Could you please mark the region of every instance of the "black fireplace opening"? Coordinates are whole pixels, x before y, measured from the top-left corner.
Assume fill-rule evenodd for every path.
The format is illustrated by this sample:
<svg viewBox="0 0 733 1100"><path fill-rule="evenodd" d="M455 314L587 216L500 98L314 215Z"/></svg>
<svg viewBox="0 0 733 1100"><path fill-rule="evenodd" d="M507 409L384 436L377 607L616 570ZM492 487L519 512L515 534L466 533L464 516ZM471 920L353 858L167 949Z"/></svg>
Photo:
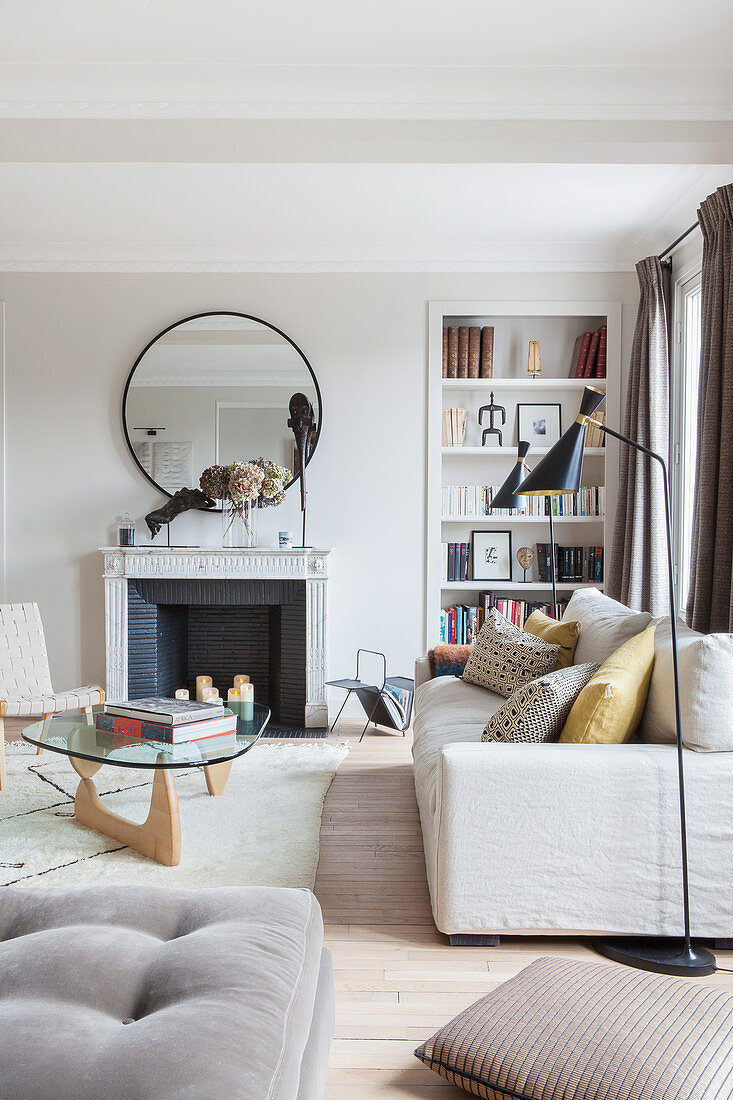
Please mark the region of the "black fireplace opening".
<svg viewBox="0 0 733 1100"><path fill-rule="evenodd" d="M194 699L196 675L208 674L224 700L236 674L247 673L254 686L255 700L271 707L273 724L300 727L305 726L306 682L306 605L305 582L292 580L159 580L137 579L128 583L128 697L133 699L150 695L173 696L177 688L186 687Z"/></svg>

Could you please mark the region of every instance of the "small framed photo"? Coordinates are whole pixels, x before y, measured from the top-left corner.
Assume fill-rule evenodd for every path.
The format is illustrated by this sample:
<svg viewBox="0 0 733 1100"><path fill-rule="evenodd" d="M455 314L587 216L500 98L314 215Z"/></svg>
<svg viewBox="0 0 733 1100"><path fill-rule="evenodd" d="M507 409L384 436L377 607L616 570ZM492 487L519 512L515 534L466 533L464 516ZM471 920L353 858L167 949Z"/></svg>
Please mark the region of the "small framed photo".
<svg viewBox="0 0 733 1100"><path fill-rule="evenodd" d="M472 572L474 581L512 581L512 540L511 531L474 530L471 534L472 558Z"/></svg>
<svg viewBox="0 0 733 1100"><path fill-rule="evenodd" d="M552 403L548 404L525 404L519 403L517 407L517 423L518 441L525 440L537 447L548 448L553 446L560 438L562 434L561 413L561 405Z"/></svg>

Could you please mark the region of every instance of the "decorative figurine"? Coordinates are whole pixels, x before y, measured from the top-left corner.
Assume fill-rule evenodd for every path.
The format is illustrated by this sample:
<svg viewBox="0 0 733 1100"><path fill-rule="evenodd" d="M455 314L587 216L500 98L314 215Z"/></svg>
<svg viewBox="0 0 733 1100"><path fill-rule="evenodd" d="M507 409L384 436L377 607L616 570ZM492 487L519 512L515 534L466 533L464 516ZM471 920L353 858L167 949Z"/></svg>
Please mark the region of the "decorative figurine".
<svg viewBox="0 0 733 1100"><path fill-rule="evenodd" d="M153 540L164 525L168 525L179 515L186 511L194 509L205 510L216 508L216 502L199 489L181 488L162 506L144 516Z"/></svg>
<svg viewBox="0 0 733 1100"><path fill-rule="evenodd" d="M295 393L291 398L289 404L290 417L287 422L287 426L293 431L298 457L298 466L300 479L301 501L301 509L303 517L302 540L303 548L306 544L306 466L310 450L310 446L315 420L314 408L308 398L303 393Z"/></svg>
<svg viewBox="0 0 733 1100"><path fill-rule="evenodd" d="M535 552L529 547L522 547L516 551L516 557L523 572L523 582L527 581L526 574L531 567L535 558Z"/></svg>
<svg viewBox="0 0 733 1100"><path fill-rule="evenodd" d="M506 409L502 406L498 405L494 403L494 392L490 392L490 403L481 407L478 412L478 423L481 428L484 412L489 412L490 427L483 430L481 446L485 446L487 436L492 435L498 435L498 446L502 446L503 435L502 430L494 425L494 418L496 414L500 413L502 427L506 422Z"/></svg>
<svg viewBox="0 0 733 1100"><path fill-rule="evenodd" d="M528 372L534 380L541 372L540 349L540 341L529 341L528 360Z"/></svg>

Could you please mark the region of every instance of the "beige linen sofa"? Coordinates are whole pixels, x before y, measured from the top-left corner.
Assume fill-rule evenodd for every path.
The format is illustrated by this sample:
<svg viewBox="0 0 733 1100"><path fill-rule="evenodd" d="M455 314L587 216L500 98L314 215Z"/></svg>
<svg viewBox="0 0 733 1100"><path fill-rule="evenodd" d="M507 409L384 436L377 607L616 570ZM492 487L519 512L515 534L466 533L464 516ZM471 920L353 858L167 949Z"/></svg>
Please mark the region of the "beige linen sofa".
<svg viewBox="0 0 733 1100"><path fill-rule="evenodd" d="M432 679L426 657L416 662L416 715L414 723L414 774L434 921L455 942L498 942L498 934L682 934L680 830L669 619L657 621L655 661L647 706L636 740L624 746L481 743L484 724L505 700L492 692L450 676ZM679 624L692 922L693 935L723 940L733 936L733 635L703 636ZM575 593L564 617L581 623L575 662L603 661L623 639L645 628L652 617L634 613L592 589Z"/></svg>

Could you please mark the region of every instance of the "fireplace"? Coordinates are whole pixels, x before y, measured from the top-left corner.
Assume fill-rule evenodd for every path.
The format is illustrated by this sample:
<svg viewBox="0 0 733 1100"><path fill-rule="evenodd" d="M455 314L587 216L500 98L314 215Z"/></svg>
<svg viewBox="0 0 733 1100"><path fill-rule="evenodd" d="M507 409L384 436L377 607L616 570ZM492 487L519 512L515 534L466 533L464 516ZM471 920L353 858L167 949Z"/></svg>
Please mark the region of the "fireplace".
<svg viewBox="0 0 733 1100"><path fill-rule="evenodd" d="M107 645L107 691L112 698L134 698L152 694L173 695L176 688L186 686L193 694L196 675L209 674L224 697L236 673L248 673L255 687L255 698L271 707L273 723L289 726L326 726L328 721L325 694L325 613L326 551L170 550L143 547L105 549Z"/></svg>

